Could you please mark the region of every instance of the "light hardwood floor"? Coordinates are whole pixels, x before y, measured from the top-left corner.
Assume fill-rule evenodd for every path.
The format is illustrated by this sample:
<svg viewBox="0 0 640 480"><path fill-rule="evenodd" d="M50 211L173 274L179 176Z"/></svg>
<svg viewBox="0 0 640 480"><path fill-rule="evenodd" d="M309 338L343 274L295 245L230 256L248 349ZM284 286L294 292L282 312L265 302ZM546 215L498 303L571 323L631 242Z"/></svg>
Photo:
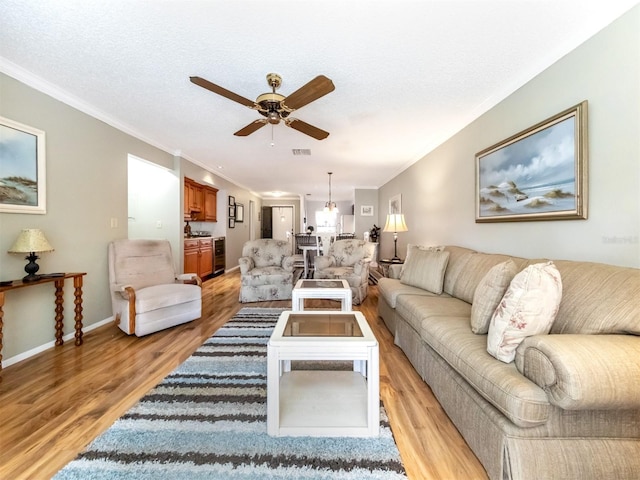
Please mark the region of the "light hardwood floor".
<svg viewBox="0 0 640 480"><path fill-rule="evenodd" d="M239 275L236 270L203 283L203 317L193 322L141 338L126 336L114 325L107 325L86 333L82 347L75 347L71 341L4 369L0 374L0 479L47 479L75 457L90 441L107 428L150 389L181 363L225 322L243 306L290 307L290 301L264 302L257 304L238 304ZM390 419L393 432L410 479L487 479L485 471L440 406L427 385L420 379L377 315L377 287L372 286L365 302L355 308L363 312L380 343L381 396ZM339 308L339 303L327 300L307 300L307 306Z"/></svg>

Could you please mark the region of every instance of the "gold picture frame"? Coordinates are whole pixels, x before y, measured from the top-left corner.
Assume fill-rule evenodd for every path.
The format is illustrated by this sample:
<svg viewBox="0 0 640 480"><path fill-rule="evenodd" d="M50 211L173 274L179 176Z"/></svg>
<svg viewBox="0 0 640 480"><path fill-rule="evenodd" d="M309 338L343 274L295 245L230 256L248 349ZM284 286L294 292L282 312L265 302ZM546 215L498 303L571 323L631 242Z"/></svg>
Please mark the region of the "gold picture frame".
<svg viewBox="0 0 640 480"><path fill-rule="evenodd" d="M0 213L46 214L46 163L45 132L0 116L0 184L2 188L0 196Z"/></svg>
<svg viewBox="0 0 640 480"><path fill-rule="evenodd" d="M476 154L476 223L497 222L583 219L587 218L588 153L587 130L587 100L576 105Z"/></svg>

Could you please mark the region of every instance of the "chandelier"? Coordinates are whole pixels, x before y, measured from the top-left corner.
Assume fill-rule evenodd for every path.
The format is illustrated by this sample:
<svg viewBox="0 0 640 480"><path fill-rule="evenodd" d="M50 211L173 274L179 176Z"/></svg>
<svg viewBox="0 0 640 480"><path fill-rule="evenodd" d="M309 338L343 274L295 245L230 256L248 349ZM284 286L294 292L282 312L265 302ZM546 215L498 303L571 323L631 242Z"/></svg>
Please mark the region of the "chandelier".
<svg viewBox="0 0 640 480"><path fill-rule="evenodd" d="M327 213L337 213L338 209L335 202L332 202L331 197L331 178L332 172L328 172L329 178L329 198L328 202L325 203L324 212Z"/></svg>

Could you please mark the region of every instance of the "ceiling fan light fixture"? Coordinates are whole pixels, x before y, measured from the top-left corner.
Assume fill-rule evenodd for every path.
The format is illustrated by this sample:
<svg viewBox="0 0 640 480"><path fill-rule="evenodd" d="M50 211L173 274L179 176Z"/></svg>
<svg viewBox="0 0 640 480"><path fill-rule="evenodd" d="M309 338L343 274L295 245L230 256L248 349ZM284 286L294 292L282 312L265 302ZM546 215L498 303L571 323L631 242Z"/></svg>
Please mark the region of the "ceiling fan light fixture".
<svg viewBox="0 0 640 480"><path fill-rule="evenodd" d="M267 116L267 119L270 124L274 125L279 124L280 120L280 116L277 111L270 111Z"/></svg>

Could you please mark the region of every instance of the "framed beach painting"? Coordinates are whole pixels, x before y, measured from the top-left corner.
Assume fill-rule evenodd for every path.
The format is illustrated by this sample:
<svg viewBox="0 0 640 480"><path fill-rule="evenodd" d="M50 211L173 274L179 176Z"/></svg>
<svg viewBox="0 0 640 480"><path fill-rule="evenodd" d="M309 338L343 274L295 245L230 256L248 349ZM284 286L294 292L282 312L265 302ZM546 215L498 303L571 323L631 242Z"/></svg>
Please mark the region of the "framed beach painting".
<svg viewBox="0 0 640 480"><path fill-rule="evenodd" d="M536 125L476 154L476 223L488 222L587 219L587 100Z"/></svg>
<svg viewBox="0 0 640 480"><path fill-rule="evenodd" d="M0 212L11 213L46 214L46 173L45 132L19 123L0 116Z"/></svg>
<svg viewBox="0 0 640 480"><path fill-rule="evenodd" d="M397 194L389 198L389 214L398 214L402 213L401 194Z"/></svg>

